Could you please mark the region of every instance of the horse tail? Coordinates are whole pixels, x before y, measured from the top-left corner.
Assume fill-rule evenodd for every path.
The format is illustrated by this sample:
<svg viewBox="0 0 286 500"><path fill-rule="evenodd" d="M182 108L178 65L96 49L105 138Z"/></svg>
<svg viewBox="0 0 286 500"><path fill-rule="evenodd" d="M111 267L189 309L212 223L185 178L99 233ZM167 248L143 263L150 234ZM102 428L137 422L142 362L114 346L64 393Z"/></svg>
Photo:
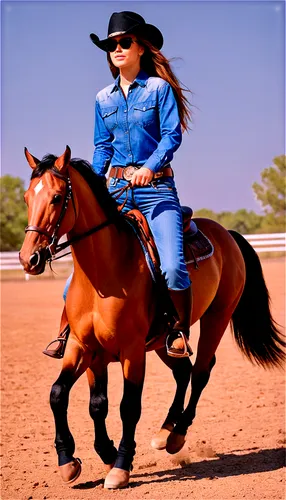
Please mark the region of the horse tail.
<svg viewBox="0 0 286 500"><path fill-rule="evenodd" d="M264 367L270 367L281 366L285 360L285 351L281 348L285 348L286 344L278 328L279 325L275 322L271 314L269 293L265 282L261 265L258 255L253 248L243 236L235 231L231 230L229 232L237 243L240 249L244 259L246 270L246 280L244 289L238 304L233 314L231 322L232 330L236 341L239 347L251 362L256 363Z"/></svg>

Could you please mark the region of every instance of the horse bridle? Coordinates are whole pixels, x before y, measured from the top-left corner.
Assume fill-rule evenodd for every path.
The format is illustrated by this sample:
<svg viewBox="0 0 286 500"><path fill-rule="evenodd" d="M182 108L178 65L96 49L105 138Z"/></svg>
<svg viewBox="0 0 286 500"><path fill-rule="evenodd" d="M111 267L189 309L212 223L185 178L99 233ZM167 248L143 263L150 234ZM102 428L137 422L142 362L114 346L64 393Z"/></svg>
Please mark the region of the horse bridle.
<svg viewBox="0 0 286 500"><path fill-rule="evenodd" d="M46 248L47 252L47 256L46 260L52 259L55 254L58 241L58 232L62 221L66 213L68 207L68 203L70 199L72 200L75 216L76 218L76 210L72 190L71 182L69 177L62 176L61 174L54 172L53 173L55 176L65 181L66 185L66 189L65 196L61 211L59 217L52 234L42 228L38 226L32 225L28 225L25 229L25 233L32 231L42 234L48 238L49 244Z"/></svg>
<svg viewBox="0 0 286 500"><path fill-rule="evenodd" d="M49 244L46 248L46 256L45 260L48 261L56 260L55 255L72 244L96 232L114 222L114 219L108 219L99 225L92 228L83 234L77 235L63 243L59 245L57 244L59 239L58 234L59 229L68 207L69 200L72 200L75 216L76 219L77 217L75 205L70 178L64 176L57 172L53 171L53 175L65 181L66 183L66 191L64 200L59 217L52 234L39 226L31 225L26 226L25 233L29 231L38 232L36 233L42 234L48 238ZM129 184L114 191L112 194L117 194L116 199L126 190L126 199L124 203L118 207L118 212L121 211L127 200L127 190L132 186ZM40 259L39 252L36 253Z"/></svg>

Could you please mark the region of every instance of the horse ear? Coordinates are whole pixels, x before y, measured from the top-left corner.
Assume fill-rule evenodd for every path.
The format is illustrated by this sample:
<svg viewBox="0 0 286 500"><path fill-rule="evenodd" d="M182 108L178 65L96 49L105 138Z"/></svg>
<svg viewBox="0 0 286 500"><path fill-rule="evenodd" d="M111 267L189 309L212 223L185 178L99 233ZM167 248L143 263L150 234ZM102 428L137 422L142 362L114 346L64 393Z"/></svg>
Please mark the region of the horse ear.
<svg viewBox="0 0 286 500"><path fill-rule="evenodd" d="M61 171L62 171L66 170L71 158L71 150L69 146L67 144L65 152L60 157L59 156L55 162L55 166Z"/></svg>
<svg viewBox="0 0 286 500"><path fill-rule="evenodd" d="M24 151L24 153L29 164L32 169L36 168L37 166L40 162L41 161L29 153L28 149L25 146Z"/></svg>

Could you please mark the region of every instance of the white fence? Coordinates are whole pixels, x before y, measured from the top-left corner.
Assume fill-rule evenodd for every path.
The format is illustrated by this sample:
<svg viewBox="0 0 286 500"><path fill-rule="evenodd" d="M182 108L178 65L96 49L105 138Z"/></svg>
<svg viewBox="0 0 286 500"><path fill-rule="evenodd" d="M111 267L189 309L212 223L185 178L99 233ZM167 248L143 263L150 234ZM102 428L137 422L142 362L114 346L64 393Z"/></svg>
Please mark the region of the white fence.
<svg viewBox="0 0 286 500"><path fill-rule="evenodd" d="M286 233L274 233L272 234L261 234L243 235L249 242L253 247L257 253L276 252L286 252ZM18 252L0 252L0 271L9 270L21 270L22 267L19 261L19 256ZM61 258L59 262L65 263L73 261L71 255Z"/></svg>
<svg viewBox="0 0 286 500"><path fill-rule="evenodd" d="M274 233L270 234L257 234L243 235L252 246L257 253L276 252L286 252L286 233Z"/></svg>
<svg viewBox="0 0 286 500"><path fill-rule="evenodd" d="M16 270L23 269L19 261L19 253L17 252L0 252L0 271L7 270ZM63 257L58 261L62 263L63 263L72 261L72 257L73 256L70 255Z"/></svg>

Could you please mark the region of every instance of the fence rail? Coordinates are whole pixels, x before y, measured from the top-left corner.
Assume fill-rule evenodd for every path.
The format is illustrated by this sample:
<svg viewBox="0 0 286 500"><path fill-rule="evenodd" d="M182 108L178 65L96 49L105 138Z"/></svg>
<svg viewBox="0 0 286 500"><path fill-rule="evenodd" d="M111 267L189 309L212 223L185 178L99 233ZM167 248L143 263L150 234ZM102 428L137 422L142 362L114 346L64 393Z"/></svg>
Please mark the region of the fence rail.
<svg viewBox="0 0 286 500"><path fill-rule="evenodd" d="M0 271L5 270L22 270L23 268L19 261L19 253L17 252L0 252ZM60 259L59 263L63 263L72 262L72 256L70 255L71 256L66 256Z"/></svg>
<svg viewBox="0 0 286 500"><path fill-rule="evenodd" d="M268 234L253 234L243 235L252 246L257 253L280 252L286 252L286 233L272 233Z"/></svg>
<svg viewBox="0 0 286 500"><path fill-rule="evenodd" d="M257 234L243 235L246 239L250 243L257 253L282 252L286 252L286 233L273 233L271 234ZM0 252L0 271L9 270L21 270L23 269L19 261L19 256L18 252ZM71 263L72 259L71 255L63 257L58 263Z"/></svg>

